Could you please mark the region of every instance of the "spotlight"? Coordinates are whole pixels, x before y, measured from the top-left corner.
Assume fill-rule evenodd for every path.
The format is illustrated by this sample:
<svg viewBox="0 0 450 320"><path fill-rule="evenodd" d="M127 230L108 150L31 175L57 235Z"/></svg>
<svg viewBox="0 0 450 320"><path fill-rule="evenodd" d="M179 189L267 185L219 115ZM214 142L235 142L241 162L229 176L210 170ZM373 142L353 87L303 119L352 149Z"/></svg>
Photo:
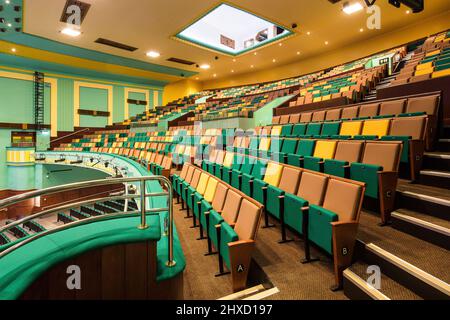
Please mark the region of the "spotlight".
<svg viewBox="0 0 450 320"><path fill-rule="evenodd" d="M400 1L396 0L389 0L389 3L397 8L400 8L401 4Z"/></svg>
<svg viewBox="0 0 450 320"><path fill-rule="evenodd" d="M217 56L215 56L215 60L219 60L219 57Z"/></svg>
<svg viewBox="0 0 450 320"><path fill-rule="evenodd" d="M296 29L298 27L297 23L292 23L291 27L292 29Z"/></svg>
<svg viewBox="0 0 450 320"><path fill-rule="evenodd" d="M21 11L21 6L16 5L15 7L14 5L14 10L17 12Z"/></svg>
<svg viewBox="0 0 450 320"><path fill-rule="evenodd" d="M399 2L410 8L411 8L413 13L419 13L423 11L424 9L424 0L399 0Z"/></svg>

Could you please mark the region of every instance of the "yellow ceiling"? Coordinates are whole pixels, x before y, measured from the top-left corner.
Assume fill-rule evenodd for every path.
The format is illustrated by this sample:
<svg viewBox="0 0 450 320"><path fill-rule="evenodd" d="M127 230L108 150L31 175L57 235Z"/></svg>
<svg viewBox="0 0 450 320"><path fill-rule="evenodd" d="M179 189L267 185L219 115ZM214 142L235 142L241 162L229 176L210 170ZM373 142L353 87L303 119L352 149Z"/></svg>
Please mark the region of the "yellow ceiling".
<svg viewBox="0 0 450 320"><path fill-rule="evenodd" d="M24 32L84 48L172 67L201 72L197 78L202 81L222 78L245 73L267 69L305 59L361 41L382 35L441 13L450 10L450 0L426 0L426 9L420 14L406 14L406 6L398 9L388 4L388 0L378 0L376 4L381 7L382 23L380 30L366 30L366 21L369 15L364 11L348 16L341 11L342 4L332 4L327 0L245 0L228 2L285 26L297 23L297 35L284 41L281 46L275 44L258 50L256 55L252 53L239 57L235 61L230 57L203 49L171 39L179 30L221 2L209 0L112 0L82 0L93 5L82 25L82 35L77 38L70 38L59 33L64 26L59 20L66 1L61 0L25 0L24 21ZM132 53L94 43L99 36L140 48ZM204 71L194 67L189 67L166 61L170 56L193 61L200 64L209 63L212 69ZM147 58L145 52L155 50L161 53L161 57L154 59ZM214 60L215 56L219 56L219 60Z"/></svg>

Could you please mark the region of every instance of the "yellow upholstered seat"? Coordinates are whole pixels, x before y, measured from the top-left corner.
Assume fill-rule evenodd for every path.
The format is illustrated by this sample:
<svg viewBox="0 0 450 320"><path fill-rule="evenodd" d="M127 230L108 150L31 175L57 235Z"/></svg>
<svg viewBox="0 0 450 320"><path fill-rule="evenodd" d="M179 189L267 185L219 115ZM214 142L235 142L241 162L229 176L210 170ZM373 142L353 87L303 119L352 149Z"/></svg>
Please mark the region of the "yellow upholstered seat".
<svg viewBox="0 0 450 320"><path fill-rule="evenodd" d="M382 137L387 135L389 131L390 125L391 120L375 120L371 121L365 121L363 126L362 135L365 135Z"/></svg>
<svg viewBox="0 0 450 320"><path fill-rule="evenodd" d="M350 87L348 86L344 87L343 86L340 90L341 94L342 92L346 92L350 91Z"/></svg>
<svg viewBox="0 0 450 320"><path fill-rule="evenodd" d="M362 123L362 121L345 121L347 122L343 122L341 126L340 133L338 134L345 136L350 136L352 137L361 133Z"/></svg>
<svg viewBox="0 0 450 320"><path fill-rule="evenodd" d="M317 141L315 146L314 157L325 159L333 159L335 154L337 143L337 141Z"/></svg>
<svg viewBox="0 0 450 320"><path fill-rule="evenodd" d="M418 70L415 72L415 76L417 76L429 74L433 73L434 69L434 67L426 69Z"/></svg>
<svg viewBox="0 0 450 320"><path fill-rule="evenodd" d="M425 63L417 65L416 70L420 71L419 70L429 69L433 67L433 63L432 62L428 62L426 63Z"/></svg>
<svg viewBox="0 0 450 320"><path fill-rule="evenodd" d="M322 101L330 100L331 99L331 95L324 95L326 96L322 96Z"/></svg>
<svg viewBox="0 0 450 320"><path fill-rule="evenodd" d="M450 68L448 69L442 70L434 72L433 71L432 78L437 78L441 77L448 76L450 75Z"/></svg>
<svg viewBox="0 0 450 320"><path fill-rule="evenodd" d="M224 167L231 168L232 164L233 164L234 154L230 152L227 152L224 159L223 164Z"/></svg>
<svg viewBox="0 0 450 320"><path fill-rule="evenodd" d="M261 138L259 148L260 151L269 151L271 143L271 139L269 138Z"/></svg>
<svg viewBox="0 0 450 320"><path fill-rule="evenodd" d="M207 185L206 191L204 195L204 199L210 203L212 203L218 184L218 180L213 178L210 178Z"/></svg>
<svg viewBox="0 0 450 320"><path fill-rule="evenodd" d="M433 50L435 51L431 51L426 54L426 57L428 57L436 55L440 53L442 51L438 50Z"/></svg>
<svg viewBox="0 0 450 320"><path fill-rule="evenodd" d="M199 194L204 195L205 193L209 178L209 175L205 173L202 173L200 177L200 179L196 189Z"/></svg>
<svg viewBox="0 0 450 320"><path fill-rule="evenodd" d="M283 166L277 163L271 162L268 163L265 174L264 181L270 185L277 187L279 184L281 178L283 167Z"/></svg>
<svg viewBox="0 0 450 320"><path fill-rule="evenodd" d="M271 135L274 136L279 136L281 135L282 127L283 126L276 126L272 128Z"/></svg>

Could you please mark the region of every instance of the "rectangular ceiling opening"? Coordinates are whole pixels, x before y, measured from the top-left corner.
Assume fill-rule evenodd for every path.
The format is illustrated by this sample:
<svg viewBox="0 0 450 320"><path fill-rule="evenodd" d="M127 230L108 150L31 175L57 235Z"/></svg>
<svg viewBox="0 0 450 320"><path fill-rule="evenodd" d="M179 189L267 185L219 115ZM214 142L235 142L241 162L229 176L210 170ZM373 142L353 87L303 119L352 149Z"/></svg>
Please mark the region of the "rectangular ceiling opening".
<svg viewBox="0 0 450 320"><path fill-rule="evenodd" d="M292 31L287 28L239 8L237 8L228 4L222 3L189 25L174 37L204 48L235 56L251 51L294 34Z"/></svg>

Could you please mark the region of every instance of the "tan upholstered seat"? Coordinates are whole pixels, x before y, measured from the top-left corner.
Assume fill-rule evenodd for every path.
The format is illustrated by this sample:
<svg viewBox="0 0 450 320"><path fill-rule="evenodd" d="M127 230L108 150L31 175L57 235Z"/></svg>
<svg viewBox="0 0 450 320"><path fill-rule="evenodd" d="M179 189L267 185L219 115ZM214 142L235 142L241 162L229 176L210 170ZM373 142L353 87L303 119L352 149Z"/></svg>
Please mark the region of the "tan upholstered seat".
<svg viewBox="0 0 450 320"><path fill-rule="evenodd" d="M260 208L253 203L246 199L243 199L239 210L239 214L237 218L234 230L238 236L240 240L254 240L259 223L260 215Z"/></svg>
<svg viewBox="0 0 450 320"><path fill-rule="evenodd" d="M229 224L233 224L236 220L239 213L239 209L243 198L241 195L236 192L232 190L228 190L226 197L226 199L222 211L217 211L222 214L221 215L225 222Z"/></svg>
<svg viewBox="0 0 450 320"><path fill-rule="evenodd" d="M372 104L364 105L360 106L359 112L359 116L357 116L361 118L368 117L373 117L378 115L379 109L379 105L378 103L376 104Z"/></svg>
<svg viewBox="0 0 450 320"><path fill-rule="evenodd" d="M223 209L229 188L224 184L223 183L219 183L216 188L216 190L212 204L213 209L217 211L217 212L221 212Z"/></svg>
<svg viewBox="0 0 450 320"><path fill-rule="evenodd" d="M439 97L438 95L433 95L435 96L430 96L420 97L408 99L408 101L406 109L406 113L426 112L429 115L436 115L437 113Z"/></svg>
<svg viewBox="0 0 450 320"><path fill-rule="evenodd" d="M307 123L311 122L313 113L301 113L300 116L300 122L303 123Z"/></svg>
<svg viewBox="0 0 450 320"><path fill-rule="evenodd" d="M359 210L359 206L361 197L362 187L359 185L339 180L332 178L330 178L328 182L327 191L326 189L325 198L322 207L333 212L337 214L340 222L354 221Z"/></svg>
<svg viewBox="0 0 450 320"><path fill-rule="evenodd" d="M296 124L300 122L300 114L294 114L290 116L289 123L294 124Z"/></svg>
<svg viewBox="0 0 450 320"><path fill-rule="evenodd" d="M342 110L341 119L353 119L358 117L359 107L360 106L356 106L352 107L347 107Z"/></svg>
<svg viewBox="0 0 450 320"><path fill-rule="evenodd" d="M272 123L273 124L280 124L281 117L279 116L275 116L274 118L273 116Z"/></svg>
<svg viewBox="0 0 450 320"><path fill-rule="evenodd" d="M323 122L325 120L325 116L326 112L324 111L317 111L319 112L314 112L312 116L312 122Z"/></svg>
<svg viewBox="0 0 450 320"><path fill-rule="evenodd" d="M281 115L280 122L279 124L288 124L290 120L290 115L283 115L282 117Z"/></svg>
<svg viewBox="0 0 450 320"><path fill-rule="evenodd" d="M400 99L402 100L389 101L381 103L379 115L395 115L402 114L404 111L405 107L406 99Z"/></svg>
<svg viewBox="0 0 450 320"><path fill-rule="evenodd" d="M401 148L401 143L387 143L367 142L365 148L362 163L367 164L377 165L383 167L383 171L398 171L399 160Z"/></svg>
<svg viewBox="0 0 450 320"><path fill-rule="evenodd" d="M284 167L282 173L278 188L288 193L294 194L297 190L300 180L302 172L301 170L296 168Z"/></svg>
<svg viewBox="0 0 450 320"><path fill-rule="evenodd" d="M335 160L346 161L350 163L355 162L359 162L361 157L364 144L364 142L360 141L339 141L337 145L335 156L334 158Z"/></svg>
<svg viewBox="0 0 450 320"><path fill-rule="evenodd" d="M302 174L299 187L297 192L297 196L307 201L311 204L320 205L322 204L328 180L328 176L321 174L315 174L311 172L305 171Z"/></svg>
<svg viewBox="0 0 450 320"><path fill-rule="evenodd" d="M392 120L390 131L390 136L411 136L412 139L419 140L424 140L424 135L426 123L426 117L412 117L410 118L406 117L404 118L397 118Z"/></svg>
<svg viewBox="0 0 450 320"><path fill-rule="evenodd" d="M340 120L341 118L342 109L334 109L326 112L325 122L326 121L333 121Z"/></svg>

